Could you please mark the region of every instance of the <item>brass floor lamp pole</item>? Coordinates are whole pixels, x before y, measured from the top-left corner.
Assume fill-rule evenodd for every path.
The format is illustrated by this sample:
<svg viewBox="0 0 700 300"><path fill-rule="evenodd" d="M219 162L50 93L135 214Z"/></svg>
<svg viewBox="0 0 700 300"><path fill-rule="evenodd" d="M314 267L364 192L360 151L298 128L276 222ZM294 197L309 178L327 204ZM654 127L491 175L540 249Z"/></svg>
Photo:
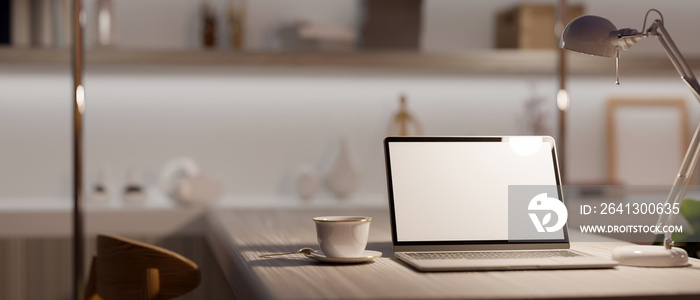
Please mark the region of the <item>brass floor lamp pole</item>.
<svg viewBox="0 0 700 300"><path fill-rule="evenodd" d="M83 69L84 57L83 30L86 16L83 11L82 0L73 0L73 39L71 61L72 61L73 89L73 174L73 211L72 215L73 227L73 232L72 236L73 244L73 296L75 300L80 300L84 299L84 291L83 287L84 275L84 235L83 212L83 163L83 133L83 117L85 106L85 93L83 83Z"/></svg>
<svg viewBox="0 0 700 300"><path fill-rule="evenodd" d="M567 159L567 113L569 106L569 98L566 85L567 81L567 71L568 69L566 57L567 54L565 50L558 47L558 80L559 85L556 97L558 112L558 131L557 135L559 152L558 153L560 173L561 180L563 184L568 184ZM559 36L563 27L569 21L569 6L567 0L560 0L558 8L558 26L556 29L556 35Z"/></svg>

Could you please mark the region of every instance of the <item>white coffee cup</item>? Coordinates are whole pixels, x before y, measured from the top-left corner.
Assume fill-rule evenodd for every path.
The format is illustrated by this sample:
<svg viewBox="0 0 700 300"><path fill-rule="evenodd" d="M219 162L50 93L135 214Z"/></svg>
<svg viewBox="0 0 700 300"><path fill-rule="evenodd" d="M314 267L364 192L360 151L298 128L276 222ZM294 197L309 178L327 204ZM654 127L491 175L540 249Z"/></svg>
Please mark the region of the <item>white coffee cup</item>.
<svg viewBox="0 0 700 300"><path fill-rule="evenodd" d="M324 254L329 257L359 257L365 249L368 239L371 218L362 216L325 216L313 218L316 224L317 236L320 247Z"/></svg>

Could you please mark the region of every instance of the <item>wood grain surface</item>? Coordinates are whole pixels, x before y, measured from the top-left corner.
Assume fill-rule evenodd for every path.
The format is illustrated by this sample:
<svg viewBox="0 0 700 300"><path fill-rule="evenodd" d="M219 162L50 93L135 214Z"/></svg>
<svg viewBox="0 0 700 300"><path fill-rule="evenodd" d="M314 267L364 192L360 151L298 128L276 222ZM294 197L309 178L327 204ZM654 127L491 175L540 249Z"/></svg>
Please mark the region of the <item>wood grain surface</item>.
<svg viewBox="0 0 700 300"><path fill-rule="evenodd" d="M684 268L646 268L620 267L604 270L508 271L421 273L394 258L392 254L388 211L383 209L286 208L282 209L216 209L208 214L209 229L207 238L232 287L239 298L308 299L410 299L443 298L491 299L616 297L656 297L660 296L696 299L700 293L700 262L691 258L692 265ZM320 263L300 255L272 258L259 258L260 254L295 251L303 247L318 248L312 217L322 215L365 215L373 218L367 249L381 251L385 255L371 263L351 265L334 265ZM608 257L612 248L627 244L618 242L598 242L594 243L572 243L572 248L594 255Z"/></svg>

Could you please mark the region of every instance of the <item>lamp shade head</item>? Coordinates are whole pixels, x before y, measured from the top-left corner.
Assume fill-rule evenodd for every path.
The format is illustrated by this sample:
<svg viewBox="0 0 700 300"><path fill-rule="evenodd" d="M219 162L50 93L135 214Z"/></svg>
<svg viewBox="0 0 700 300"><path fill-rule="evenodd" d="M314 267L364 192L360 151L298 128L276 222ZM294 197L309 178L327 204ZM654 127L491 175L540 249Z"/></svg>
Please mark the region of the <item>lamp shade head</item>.
<svg viewBox="0 0 700 300"><path fill-rule="evenodd" d="M614 24L606 19L598 16L590 15L584 15L573 20L568 24L561 35L560 46L562 48L587 54L606 57L616 57L619 47L617 40L617 35L618 31Z"/></svg>

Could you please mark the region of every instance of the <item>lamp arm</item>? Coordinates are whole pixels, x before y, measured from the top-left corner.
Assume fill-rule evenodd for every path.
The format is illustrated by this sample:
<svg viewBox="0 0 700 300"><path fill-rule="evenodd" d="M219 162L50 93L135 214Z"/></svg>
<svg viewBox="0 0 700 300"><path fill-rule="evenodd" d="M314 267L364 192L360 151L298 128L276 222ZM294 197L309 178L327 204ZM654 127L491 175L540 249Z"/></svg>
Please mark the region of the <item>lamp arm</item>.
<svg viewBox="0 0 700 300"><path fill-rule="evenodd" d="M700 124L699 124L692 138L670 192L664 206L672 208L674 204L678 203L680 205L687 192L687 188L692 176L700 155ZM647 31L649 35L657 37L661 43L673 65L681 76L682 80L688 85L696 99L700 102L700 86L694 74L664 27L662 20L656 20ZM657 223L658 226L669 225L674 224L675 215L671 209L669 214L661 214ZM669 250L673 245L672 234L668 229L664 234L664 247Z"/></svg>
<svg viewBox="0 0 700 300"><path fill-rule="evenodd" d="M678 49L663 25L663 20L655 20L647 31L649 35L657 37L662 45L672 63L680 75L682 79L689 87L698 101L700 101L700 85L685 59Z"/></svg>
<svg viewBox="0 0 700 300"><path fill-rule="evenodd" d="M675 203L681 204L687 192L687 188L699 157L700 157L700 123L695 131L690 144L683 159L681 166L675 179L672 187L664 206L672 208ZM671 209L670 213L664 213L660 215L657 224L659 226L669 225L674 224L676 213L675 215ZM664 245L668 250L673 246L672 233L667 230L664 234Z"/></svg>

